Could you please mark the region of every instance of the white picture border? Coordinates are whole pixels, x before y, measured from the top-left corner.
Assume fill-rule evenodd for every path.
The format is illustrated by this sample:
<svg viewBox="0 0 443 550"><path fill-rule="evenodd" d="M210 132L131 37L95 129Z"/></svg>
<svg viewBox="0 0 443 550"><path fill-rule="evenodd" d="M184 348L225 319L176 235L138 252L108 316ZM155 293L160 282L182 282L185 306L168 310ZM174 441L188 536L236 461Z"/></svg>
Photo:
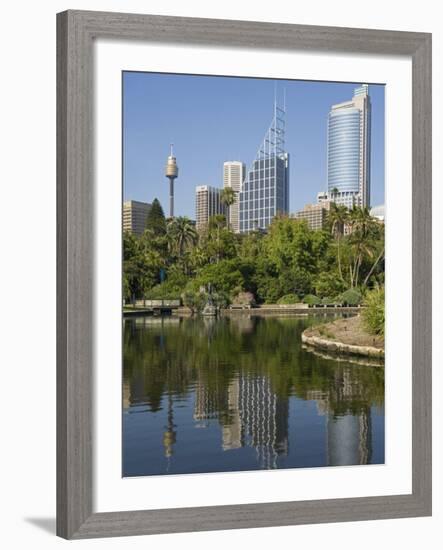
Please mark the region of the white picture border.
<svg viewBox="0 0 443 550"><path fill-rule="evenodd" d="M95 45L95 121L95 179L94 183L95 217L94 330L94 428L93 433L94 463L94 512L123 511L149 509L389 495L411 493L412 463L411 459L412 393L411 361L412 331L412 119L411 62L409 58L399 57L313 53L165 45L133 42L98 40ZM386 209L386 291L387 313L386 331L385 408L385 465L358 466L205 474L195 474L126 478L121 477L122 314L121 309L121 219L122 181L121 74L123 70L205 74L314 80L385 83L386 149L385 163Z"/></svg>

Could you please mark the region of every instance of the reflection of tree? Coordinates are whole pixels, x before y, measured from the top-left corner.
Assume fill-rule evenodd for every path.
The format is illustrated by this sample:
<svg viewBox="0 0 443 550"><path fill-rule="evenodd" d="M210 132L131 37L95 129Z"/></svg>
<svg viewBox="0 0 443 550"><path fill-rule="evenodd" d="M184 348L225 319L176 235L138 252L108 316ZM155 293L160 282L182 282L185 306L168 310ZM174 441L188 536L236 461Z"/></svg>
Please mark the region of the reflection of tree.
<svg viewBox="0 0 443 550"><path fill-rule="evenodd" d="M336 427L335 441L340 442L338 425L342 431L342 437L353 438L360 447L357 463L367 463L370 459L370 406L384 403L384 369L352 365L319 357L303 350L300 343L300 335L309 323L316 322L309 318L270 318L249 317L246 321L240 318L222 318L209 324L201 319L181 319L175 322L157 322L137 328L135 321L130 319L125 322L123 355L124 359L124 383L130 398L124 399L128 404L145 403L152 412L169 407L168 426L165 433L165 453L171 453L176 434L174 430L172 399L195 395L194 419L201 427L214 420L220 423L222 430L222 447L227 450L249 445L256 449L261 467L275 467L276 456L287 454L288 433L289 397L294 395L303 399L315 399L321 412L328 416L332 433ZM354 418L358 426L344 421L348 416ZM330 438L329 449L333 443Z"/></svg>

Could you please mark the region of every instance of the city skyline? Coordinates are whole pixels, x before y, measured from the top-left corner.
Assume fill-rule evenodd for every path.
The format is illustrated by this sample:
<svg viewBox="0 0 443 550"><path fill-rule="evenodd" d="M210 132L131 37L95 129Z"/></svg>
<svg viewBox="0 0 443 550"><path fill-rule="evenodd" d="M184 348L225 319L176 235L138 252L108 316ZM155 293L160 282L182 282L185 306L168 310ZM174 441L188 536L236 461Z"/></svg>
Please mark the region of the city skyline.
<svg viewBox="0 0 443 550"><path fill-rule="evenodd" d="M195 218L195 188L201 184L223 188L224 163L228 161L241 161L250 169L257 152L257 146L269 125L273 110L276 90L279 101L285 90L287 116L286 149L291 156L290 175L290 214L300 209L306 204L314 202L318 192L327 190L327 131L329 111L333 105L348 101L360 83L337 83L258 79L124 72L124 199L151 202L156 196L165 209L168 203L169 191L164 169L170 142L174 141L175 155L181 168L175 191L176 214ZM372 105L371 206L384 203L384 85L370 85L370 93Z"/></svg>

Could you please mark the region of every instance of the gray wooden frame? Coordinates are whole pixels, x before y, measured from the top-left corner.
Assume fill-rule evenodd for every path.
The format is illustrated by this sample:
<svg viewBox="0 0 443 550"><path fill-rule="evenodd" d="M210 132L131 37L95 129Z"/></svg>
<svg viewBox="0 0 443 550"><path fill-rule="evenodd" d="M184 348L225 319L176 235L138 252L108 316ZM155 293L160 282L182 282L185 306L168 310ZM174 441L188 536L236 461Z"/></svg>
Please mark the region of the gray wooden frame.
<svg viewBox="0 0 443 550"><path fill-rule="evenodd" d="M57 534L67 539L272 526L422 516L431 515L431 34L421 33L324 27L238 21L79 11L66 11L57 16L57 325ZM97 38L202 44L274 49L332 51L409 56L412 60L413 174L413 254L412 413L412 494L405 495L155 510L101 513L93 513L92 475L93 323L92 310L93 286L93 115L93 41Z"/></svg>

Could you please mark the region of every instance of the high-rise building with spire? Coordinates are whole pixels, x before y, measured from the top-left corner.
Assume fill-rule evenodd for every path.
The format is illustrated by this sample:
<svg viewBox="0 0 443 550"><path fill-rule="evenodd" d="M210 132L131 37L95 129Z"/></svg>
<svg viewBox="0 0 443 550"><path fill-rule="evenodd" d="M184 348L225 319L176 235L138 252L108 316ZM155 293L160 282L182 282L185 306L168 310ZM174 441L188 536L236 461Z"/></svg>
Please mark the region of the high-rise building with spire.
<svg viewBox="0 0 443 550"><path fill-rule="evenodd" d="M272 121L243 184L240 194L240 232L243 233L267 228L275 216L279 213L288 213L289 209L289 155L285 150L285 107L281 108L277 106L278 102L274 101L274 113Z"/></svg>
<svg viewBox="0 0 443 550"><path fill-rule="evenodd" d="M370 207L370 155L371 133L371 105L368 85L364 84L360 87L355 89L353 99L332 106L328 118L328 156L327 160L328 180L328 197L337 204L344 205L349 208L353 206Z"/></svg>

